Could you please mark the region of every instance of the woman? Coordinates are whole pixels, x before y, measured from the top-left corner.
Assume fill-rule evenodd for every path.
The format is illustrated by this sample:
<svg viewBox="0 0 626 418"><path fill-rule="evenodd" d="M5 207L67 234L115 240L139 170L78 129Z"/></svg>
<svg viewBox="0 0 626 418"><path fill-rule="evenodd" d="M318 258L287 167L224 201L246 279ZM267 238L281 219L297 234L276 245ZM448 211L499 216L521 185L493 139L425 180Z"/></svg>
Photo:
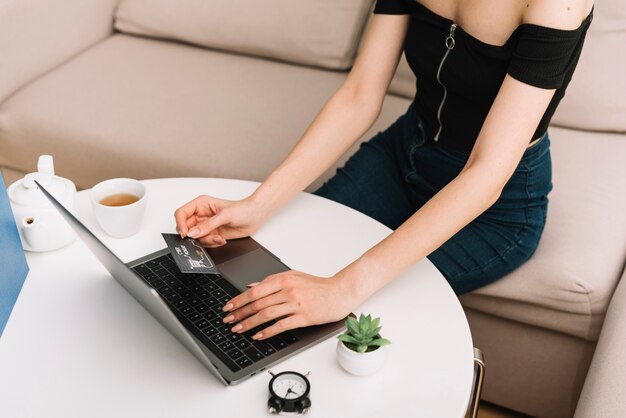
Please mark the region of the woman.
<svg viewBox="0 0 626 418"><path fill-rule="evenodd" d="M295 271L272 275L224 305L224 322L233 324L232 331L242 333L273 319L283 318L254 335L255 339L265 339L289 329L339 320L411 265L427 256L460 295L501 278L527 260L535 250L546 220L547 196L552 186L547 126L574 71L592 15L592 0L527 0L512 2L485 0L377 0L371 22L354 65L343 85L329 100L285 160L251 196L240 201L228 201L202 195L175 212L179 234L196 238L209 247L224 245L226 240L250 235L279 208L305 188L345 152L375 122L403 49L417 80L417 95L405 114L368 142L315 193L355 208L389 226L394 232L332 277L322 278Z"/></svg>

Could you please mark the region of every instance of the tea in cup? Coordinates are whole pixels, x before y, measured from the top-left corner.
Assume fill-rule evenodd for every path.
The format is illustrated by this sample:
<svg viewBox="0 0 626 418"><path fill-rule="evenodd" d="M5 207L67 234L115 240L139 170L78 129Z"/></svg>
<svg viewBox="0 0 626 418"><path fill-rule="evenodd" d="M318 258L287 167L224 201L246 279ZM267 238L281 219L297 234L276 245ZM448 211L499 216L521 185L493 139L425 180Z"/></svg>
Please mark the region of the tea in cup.
<svg viewBox="0 0 626 418"><path fill-rule="evenodd" d="M91 199L96 219L101 228L109 235L116 238L124 238L132 236L140 230L144 215L147 199L145 186L137 180L125 178L117 178L104 181L94 186L91 192Z"/></svg>

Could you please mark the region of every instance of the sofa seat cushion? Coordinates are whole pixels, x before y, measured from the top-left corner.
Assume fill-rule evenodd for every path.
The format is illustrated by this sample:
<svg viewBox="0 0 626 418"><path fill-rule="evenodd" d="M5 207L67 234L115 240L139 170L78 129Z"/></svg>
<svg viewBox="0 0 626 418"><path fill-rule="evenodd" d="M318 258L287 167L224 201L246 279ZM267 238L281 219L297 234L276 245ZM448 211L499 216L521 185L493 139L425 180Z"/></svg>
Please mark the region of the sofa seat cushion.
<svg viewBox="0 0 626 418"><path fill-rule="evenodd" d="M374 0L319 0L315 1L269 0L262 1L254 0L150 0L122 0L117 12L115 27L122 32L153 37L183 41L211 48L215 48L302 64L334 69L346 69L352 65L359 39Z"/></svg>
<svg viewBox="0 0 626 418"><path fill-rule="evenodd" d="M553 127L549 130L552 142L553 180L554 188L550 195L547 223L537 250L529 261L503 279L462 297L462 303L466 307L497 316L565 333L592 341L597 340L608 304L621 275L626 259L626 167L623 160L626 153L626 141L623 135L585 132Z"/></svg>
<svg viewBox="0 0 626 418"><path fill-rule="evenodd" d="M0 106L0 164L23 171L34 171L38 154L54 154L57 171L84 188L104 179L121 176L139 178L202 176L263 180L287 154L329 98L345 79L346 73L316 69L178 44L116 34L29 85ZM378 122L365 134L366 138L384 127L406 110L409 101L398 98L388 98Z"/></svg>

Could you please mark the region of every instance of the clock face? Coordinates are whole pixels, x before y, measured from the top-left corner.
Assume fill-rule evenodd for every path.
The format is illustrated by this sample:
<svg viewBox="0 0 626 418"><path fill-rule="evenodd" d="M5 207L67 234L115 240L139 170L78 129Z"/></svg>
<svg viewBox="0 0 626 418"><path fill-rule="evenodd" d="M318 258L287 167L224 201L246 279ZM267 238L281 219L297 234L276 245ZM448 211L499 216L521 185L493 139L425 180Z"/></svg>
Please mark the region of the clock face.
<svg viewBox="0 0 626 418"><path fill-rule="evenodd" d="M295 374L287 373L276 377L272 385L272 389L276 396L286 399L296 399L304 395L308 388L306 381L300 376Z"/></svg>

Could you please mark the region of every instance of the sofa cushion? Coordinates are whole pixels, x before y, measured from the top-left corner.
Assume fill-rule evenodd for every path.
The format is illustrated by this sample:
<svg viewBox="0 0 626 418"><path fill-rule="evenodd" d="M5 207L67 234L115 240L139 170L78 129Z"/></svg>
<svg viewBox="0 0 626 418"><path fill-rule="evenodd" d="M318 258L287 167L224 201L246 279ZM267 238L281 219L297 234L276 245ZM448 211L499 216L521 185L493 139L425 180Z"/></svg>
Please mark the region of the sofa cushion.
<svg viewBox="0 0 626 418"><path fill-rule="evenodd" d="M6 167L0 167L0 173L1 173L7 188L13 183L21 179L25 176L26 172L20 171ZM31 164L31 171L35 171L35 164Z"/></svg>
<svg viewBox="0 0 626 418"><path fill-rule="evenodd" d="M356 49L364 24L373 4L372 0L324 0L312 1L272 0L260 2L256 0L183 0L179 1L161 0L122 0L117 13L115 27L123 32L161 38L173 39L213 48L277 59L285 61L334 69L346 69L352 65Z"/></svg>
<svg viewBox="0 0 626 418"><path fill-rule="evenodd" d="M623 323L626 316L626 269L611 301L603 327L579 401L574 418L603 417L622 417L626 408L626 359L624 355L624 341L626 341L626 328Z"/></svg>
<svg viewBox="0 0 626 418"><path fill-rule="evenodd" d="M552 139L553 182L554 188L550 195L547 223L537 250L529 261L503 279L462 297L463 306L500 317L550 329L593 341L597 340L608 304L621 275L626 259L626 167L623 160L626 153L626 141L623 135L579 131L552 127L549 131Z"/></svg>
<svg viewBox="0 0 626 418"><path fill-rule="evenodd" d="M594 20L590 26L578 66L566 94L553 118L552 122L561 126L602 131L626 132L626 78L623 71L626 66L626 9L622 0L601 0L595 5Z"/></svg>
<svg viewBox="0 0 626 418"><path fill-rule="evenodd" d="M263 180L286 155L325 103L346 77L345 73L316 69L132 36L115 35L31 84L0 106L0 164L24 171L33 171L39 154L53 154L58 174L74 180L78 186L87 187L106 178L125 176L139 178L202 176ZM390 96L385 101L379 120L363 137L368 138L389 124L405 111L409 101ZM331 168L323 178L333 173Z"/></svg>
<svg viewBox="0 0 626 418"><path fill-rule="evenodd" d="M118 0L64 0L60 1L38 0L12 0L10 1L0 1L0 102L24 85L68 59L77 53L111 34L113 30L113 12Z"/></svg>

